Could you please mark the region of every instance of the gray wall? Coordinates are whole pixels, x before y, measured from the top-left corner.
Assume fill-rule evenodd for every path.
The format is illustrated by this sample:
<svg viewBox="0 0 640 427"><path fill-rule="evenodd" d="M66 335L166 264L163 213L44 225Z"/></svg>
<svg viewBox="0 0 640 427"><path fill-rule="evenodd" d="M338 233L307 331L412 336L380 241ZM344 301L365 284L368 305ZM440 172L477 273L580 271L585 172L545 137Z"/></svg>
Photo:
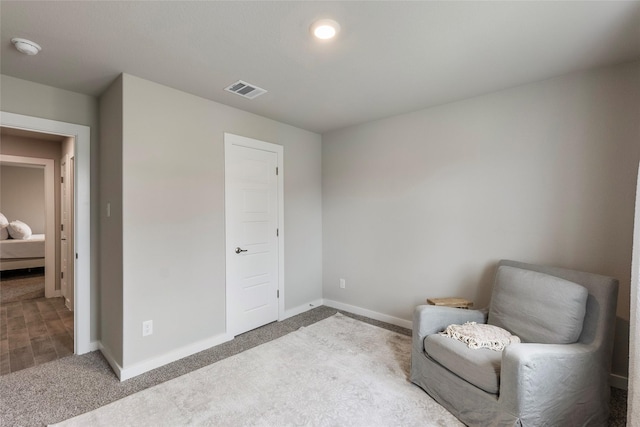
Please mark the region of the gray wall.
<svg viewBox="0 0 640 427"><path fill-rule="evenodd" d="M32 230L33 234L44 234L45 227L44 180L44 167L35 167L13 166L2 165L0 168L0 211L11 221L16 220L20 220L26 223Z"/></svg>
<svg viewBox="0 0 640 427"><path fill-rule="evenodd" d="M100 96L100 147L99 151L100 173L100 201L99 206L100 228L100 257L101 325L101 341L103 348L118 365L122 366L123 353L123 275L122 198L122 159L123 109L122 78L120 77ZM107 216L107 203L110 203L110 216Z"/></svg>
<svg viewBox="0 0 640 427"><path fill-rule="evenodd" d="M98 137L98 103L97 98L19 79L4 75L0 75L0 87L2 94L0 98L0 110L13 113L71 123L89 126L91 130L91 255L92 262L91 293L91 340L99 340L98 250L98 212L97 208L98 198ZM59 166L56 171L59 175Z"/></svg>
<svg viewBox="0 0 640 427"><path fill-rule="evenodd" d="M409 320L414 306L431 297L460 296L472 299L479 308L488 304L495 265L501 257L560 266L615 276L621 283L618 310L619 324L614 371L626 375L627 338L624 334L625 322L628 330L633 210L637 167L640 154L638 119L640 115L640 62L558 78L324 134L322 160L323 194L323 297ZM347 289L339 289L338 279L346 277Z"/></svg>
<svg viewBox="0 0 640 427"><path fill-rule="evenodd" d="M123 367L128 368L135 364L225 333L225 277L224 168L223 134L227 132L284 145L285 237L285 303L287 310L322 297L321 222L321 139L319 135L232 108L129 75L123 75L122 211L123 229ZM153 336L141 337L141 326L144 320L154 320Z"/></svg>

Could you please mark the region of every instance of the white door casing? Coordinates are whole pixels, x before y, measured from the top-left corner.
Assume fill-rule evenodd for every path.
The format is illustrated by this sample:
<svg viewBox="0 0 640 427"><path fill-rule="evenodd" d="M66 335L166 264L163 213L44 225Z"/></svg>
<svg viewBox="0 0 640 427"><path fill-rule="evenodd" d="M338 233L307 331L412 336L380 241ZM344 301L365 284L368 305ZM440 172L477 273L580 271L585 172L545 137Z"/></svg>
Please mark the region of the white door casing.
<svg viewBox="0 0 640 427"><path fill-rule="evenodd" d="M282 318L284 310L283 273L282 186L282 147L274 144L225 133L225 210L226 232L226 283L227 333L234 336Z"/></svg>

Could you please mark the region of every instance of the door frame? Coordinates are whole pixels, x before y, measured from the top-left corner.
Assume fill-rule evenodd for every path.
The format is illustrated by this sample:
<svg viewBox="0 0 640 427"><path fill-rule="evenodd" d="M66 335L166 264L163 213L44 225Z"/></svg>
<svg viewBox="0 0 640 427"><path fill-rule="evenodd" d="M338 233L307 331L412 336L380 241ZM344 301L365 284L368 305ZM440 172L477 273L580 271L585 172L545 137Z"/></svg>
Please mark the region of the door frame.
<svg viewBox="0 0 640 427"><path fill-rule="evenodd" d="M0 162L4 164L8 164L17 166L24 165L44 166L44 195L45 217L45 236L55 236L55 195L54 160L50 159L24 156L20 156L0 154ZM45 238L45 297L48 298L60 296L62 290L56 290L56 238Z"/></svg>
<svg viewBox="0 0 640 427"><path fill-rule="evenodd" d="M75 162L74 215L74 244L75 252L74 297L74 354L83 354L96 349L91 343L91 274L92 270L91 255L90 174L90 128L87 126L0 111L0 126L71 137L75 138L74 149Z"/></svg>
<svg viewBox="0 0 640 427"><path fill-rule="evenodd" d="M224 137L225 159L225 307L226 333L230 333L229 328L229 283L226 276L227 270L227 260L229 255L226 250L227 244L226 237L228 236L227 229L227 214L226 209L228 199L229 189L227 176L229 147L234 146L238 146L275 153L277 157L278 176L277 183L278 205L277 221L279 234L278 241L278 289L279 293L278 306L278 321L282 321L285 317L285 290L284 267L285 263L284 258L284 238L285 234L284 225L284 162L283 155L284 147L280 145L259 140L225 132Z"/></svg>

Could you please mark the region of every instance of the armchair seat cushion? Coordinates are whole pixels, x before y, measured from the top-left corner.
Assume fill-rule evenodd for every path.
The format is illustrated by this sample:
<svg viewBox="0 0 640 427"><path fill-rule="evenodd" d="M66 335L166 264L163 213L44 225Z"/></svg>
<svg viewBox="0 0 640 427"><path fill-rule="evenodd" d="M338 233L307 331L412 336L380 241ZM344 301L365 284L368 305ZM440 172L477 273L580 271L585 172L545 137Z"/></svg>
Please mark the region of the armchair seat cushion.
<svg viewBox="0 0 640 427"><path fill-rule="evenodd" d="M484 348L478 349L471 349L463 342L438 334L427 335L424 341L424 348L427 355L444 367L464 380L489 393L497 394L499 390L499 381L501 365L502 352L492 350Z"/></svg>

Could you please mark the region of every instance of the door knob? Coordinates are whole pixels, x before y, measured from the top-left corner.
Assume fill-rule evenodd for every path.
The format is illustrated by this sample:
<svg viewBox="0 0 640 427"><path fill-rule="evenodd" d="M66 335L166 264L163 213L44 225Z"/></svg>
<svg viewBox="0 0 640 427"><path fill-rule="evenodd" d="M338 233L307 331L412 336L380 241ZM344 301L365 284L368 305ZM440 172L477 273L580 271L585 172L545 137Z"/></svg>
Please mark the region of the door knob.
<svg viewBox="0 0 640 427"><path fill-rule="evenodd" d="M240 254L242 252L246 252L248 251L240 248L241 247L236 247L235 252L236 254Z"/></svg>

